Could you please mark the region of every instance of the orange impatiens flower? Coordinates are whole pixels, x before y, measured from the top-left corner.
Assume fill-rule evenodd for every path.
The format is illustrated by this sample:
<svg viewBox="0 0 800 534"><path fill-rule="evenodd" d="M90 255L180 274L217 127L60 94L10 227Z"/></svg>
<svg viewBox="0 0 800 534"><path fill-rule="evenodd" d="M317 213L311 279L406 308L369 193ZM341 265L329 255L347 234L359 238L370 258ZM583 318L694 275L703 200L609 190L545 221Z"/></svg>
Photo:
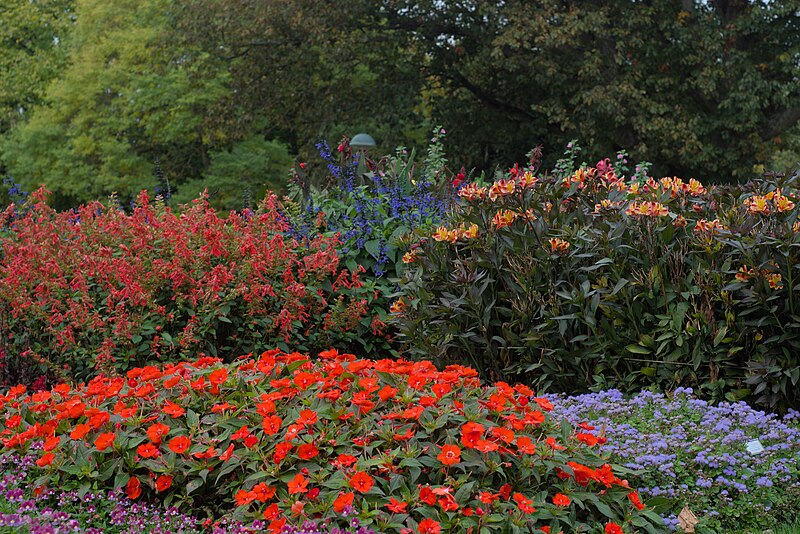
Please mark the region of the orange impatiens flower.
<svg viewBox="0 0 800 534"><path fill-rule="evenodd" d="M304 493L308 492L308 480L301 473L297 473L293 479L288 483L288 489L290 494Z"/></svg>
<svg viewBox="0 0 800 534"><path fill-rule="evenodd" d="M185 436L179 436L170 440L169 445L168 444L169 449L177 454L182 454L187 451L191 444L191 440Z"/></svg>
<svg viewBox="0 0 800 534"><path fill-rule="evenodd" d="M641 501L639 494L635 491L628 493L628 498L637 510L642 510L646 507Z"/></svg>
<svg viewBox="0 0 800 534"><path fill-rule="evenodd" d="M299 425L311 425L315 424L318 420L317 413L310 409L306 409L301 411L298 418L296 422Z"/></svg>
<svg viewBox="0 0 800 534"><path fill-rule="evenodd" d="M430 518L426 518L418 524L418 530L419 534L440 534L441 530L440 523Z"/></svg>
<svg viewBox="0 0 800 534"><path fill-rule="evenodd" d="M86 424L78 424L73 430L70 434L70 438L74 440L80 440L84 438L92 428Z"/></svg>
<svg viewBox="0 0 800 534"><path fill-rule="evenodd" d="M148 438L155 444L160 444L163 436L164 436L168 433L170 429L167 425L160 423L155 423L148 428L147 433Z"/></svg>
<svg viewBox="0 0 800 534"><path fill-rule="evenodd" d="M536 509L532 506L533 502L531 499L526 498L522 493L516 493L512 496L514 500L521 511L528 514L536 512Z"/></svg>
<svg viewBox="0 0 800 534"><path fill-rule="evenodd" d="M354 500L354 493L350 492L340 494L333 502L334 511L337 513L342 513L347 506L351 506Z"/></svg>
<svg viewBox="0 0 800 534"><path fill-rule="evenodd" d="M437 458L443 465L451 466L460 462L461 460L461 450L458 446L454 445L443 445L441 451Z"/></svg>
<svg viewBox="0 0 800 534"><path fill-rule="evenodd" d="M54 453L48 452L36 461L36 465L40 467L44 467L50 465L54 461L55 457Z"/></svg>
<svg viewBox="0 0 800 534"><path fill-rule="evenodd" d="M385 505L391 512L396 513L406 513L407 509L408 503L401 501L399 501L393 497L391 497L390 502Z"/></svg>
<svg viewBox="0 0 800 534"><path fill-rule="evenodd" d="M96 439L94 443L95 447L100 451L104 451L113 444L116 438L116 434L112 432L113 433L104 433L99 435Z"/></svg>
<svg viewBox="0 0 800 534"><path fill-rule="evenodd" d="M128 497L132 500L136 500L141 494L141 483L139 479L134 476L129 479L126 485L126 493Z"/></svg>
<svg viewBox="0 0 800 534"><path fill-rule="evenodd" d="M160 452L158 448L152 443L142 443L137 448L137 454L144 458L154 458L160 456Z"/></svg>
<svg viewBox="0 0 800 534"><path fill-rule="evenodd" d="M167 400L163 408L162 407L162 412L175 418L181 417L186 411L180 406Z"/></svg>
<svg viewBox="0 0 800 534"><path fill-rule="evenodd" d="M156 480L156 489L158 492L162 492L170 488L172 484L173 478L168 475L160 475Z"/></svg>
<svg viewBox="0 0 800 534"><path fill-rule="evenodd" d="M298 447L297 454L298 457L304 460L309 460L315 457L319 454L318 448L312 444L308 443L309 444L304 444Z"/></svg>
<svg viewBox="0 0 800 534"><path fill-rule="evenodd" d="M352 488L361 493L366 493L372 488L374 484L374 480L370 475L365 472L358 472L349 479L349 484Z"/></svg>
<svg viewBox="0 0 800 534"><path fill-rule="evenodd" d="M557 506L565 507L570 505L571 501L569 497L561 493L557 493L553 498L553 504Z"/></svg>
<svg viewBox="0 0 800 534"><path fill-rule="evenodd" d="M266 435L270 436L276 434L280 429L282 425L283 421L278 415L274 415L269 417L265 417L262 423L262 427Z"/></svg>

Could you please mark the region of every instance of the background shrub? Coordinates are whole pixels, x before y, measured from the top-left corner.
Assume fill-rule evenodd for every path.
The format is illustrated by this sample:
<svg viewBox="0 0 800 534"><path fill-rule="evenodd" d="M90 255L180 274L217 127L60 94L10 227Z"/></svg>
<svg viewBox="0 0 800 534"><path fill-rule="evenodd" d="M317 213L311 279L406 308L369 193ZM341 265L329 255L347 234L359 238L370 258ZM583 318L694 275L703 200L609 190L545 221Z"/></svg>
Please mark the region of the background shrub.
<svg viewBox="0 0 800 534"><path fill-rule="evenodd" d="M5 383L31 382L44 372L66 378L88 379L98 367L108 373L155 361L166 361L190 355L209 354L227 358L269 346L296 347L308 350L330 345L357 351L373 334L367 312L375 291L371 283L360 280L359 273L340 266L335 239L318 236L300 240L285 237L286 225L279 216L276 197L268 196L255 212L232 213L223 219L203 200L194 201L179 214L141 194L130 215L116 207L92 203L71 211L57 212L45 204L43 190L32 196L27 214L16 218L9 209L4 218L12 224L10 233L0 239L3 254L0 263L0 320L5 361L0 372Z"/></svg>
<svg viewBox="0 0 800 534"><path fill-rule="evenodd" d="M461 189L462 206L453 219L430 236L406 259L414 264L407 272L402 286L406 296L394 304L398 327L412 354L433 356L441 363L466 362L496 379L522 372L537 387L569 392L613 385L629 392L652 384L668 390L680 385L697 385L711 398L735 400L750 396L767 405L797 406L800 369L796 300L798 249L796 193L799 176L766 179L741 188L705 188L699 181L674 178L625 177L625 169L606 160L574 170L568 158L551 174L537 177L535 163L524 169L516 166L489 185L471 184Z"/></svg>

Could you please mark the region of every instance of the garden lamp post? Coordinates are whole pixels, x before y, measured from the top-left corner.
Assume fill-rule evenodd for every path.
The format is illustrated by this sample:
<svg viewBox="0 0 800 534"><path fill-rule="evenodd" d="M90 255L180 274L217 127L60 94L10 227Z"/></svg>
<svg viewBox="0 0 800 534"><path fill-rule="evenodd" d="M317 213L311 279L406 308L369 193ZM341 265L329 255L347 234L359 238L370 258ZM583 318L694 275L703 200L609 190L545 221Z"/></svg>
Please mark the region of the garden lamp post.
<svg viewBox="0 0 800 534"><path fill-rule="evenodd" d="M377 145L373 137L365 133L358 133L350 140L350 147L359 153L359 159L357 172L357 176L362 177L362 171L365 167L365 160L368 150L376 147Z"/></svg>

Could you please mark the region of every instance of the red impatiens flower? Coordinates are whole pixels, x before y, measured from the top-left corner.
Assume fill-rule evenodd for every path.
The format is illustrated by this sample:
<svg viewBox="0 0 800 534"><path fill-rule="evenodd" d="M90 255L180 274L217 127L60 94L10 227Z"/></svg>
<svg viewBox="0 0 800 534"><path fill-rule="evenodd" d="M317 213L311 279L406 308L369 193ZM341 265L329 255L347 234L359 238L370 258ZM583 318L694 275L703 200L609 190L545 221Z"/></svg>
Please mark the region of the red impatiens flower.
<svg viewBox="0 0 800 534"><path fill-rule="evenodd" d="M126 485L126 493L128 497L132 500L136 500L141 494L141 483L139 479L134 476L129 479Z"/></svg>
<svg viewBox="0 0 800 534"><path fill-rule="evenodd" d="M523 436L519 436L516 441L516 445L519 451L525 454L534 454L536 450L536 446L529 437Z"/></svg>
<svg viewBox="0 0 800 534"><path fill-rule="evenodd" d="M374 484L374 480L370 475L365 472L358 472L349 479L349 485L354 489L362 493L366 493L372 488Z"/></svg>
<svg viewBox="0 0 800 534"><path fill-rule="evenodd" d="M435 505L437 501L437 496L429 486L425 486L420 489L419 494L419 500L431 506Z"/></svg>
<svg viewBox="0 0 800 534"><path fill-rule="evenodd" d="M605 534L624 534L624 533L620 525L616 524L617 523L610 522L605 525Z"/></svg>
<svg viewBox="0 0 800 534"><path fill-rule="evenodd" d="M184 436L179 436L170 440L169 445L169 449L178 454L183 454L191 446L191 441L188 437Z"/></svg>
<svg viewBox="0 0 800 534"><path fill-rule="evenodd" d="M175 418L181 417L186 411L180 406L167 400L163 408L162 407L162 412Z"/></svg>
<svg viewBox="0 0 800 534"><path fill-rule="evenodd" d="M117 434L113 433L104 433L99 435L96 439L94 443L96 448L100 451L104 450L111 446L114 442Z"/></svg>
<svg viewBox="0 0 800 534"><path fill-rule="evenodd" d="M348 506L352 505L354 498L354 493L350 492L339 494L339 496L334 500L333 506L336 513L342 513L344 509Z"/></svg>
<svg viewBox="0 0 800 534"><path fill-rule="evenodd" d="M344 454L340 454L334 462L334 464L343 467L349 467L357 462L357 458L351 455Z"/></svg>
<svg viewBox="0 0 800 534"><path fill-rule="evenodd" d="M168 475L160 475L156 480L156 489L158 492L162 492L170 488L172 484L173 478Z"/></svg>
<svg viewBox="0 0 800 534"><path fill-rule="evenodd" d="M561 493L557 493L553 498L553 505L560 506L564 507L569 505L571 501L569 497Z"/></svg>
<svg viewBox="0 0 800 534"><path fill-rule="evenodd" d="M441 530L440 523L432 519L428 518L421 521L418 525L419 530L419 534L440 534Z"/></svg>
<svg viewBox="0 0 800 534"><path fill-rule="evenodd" d="M447 466L451 466L460 462L461 460L461 450L458 446L454 445L443 445L441 452L436 458L443 464Z"/></svg>

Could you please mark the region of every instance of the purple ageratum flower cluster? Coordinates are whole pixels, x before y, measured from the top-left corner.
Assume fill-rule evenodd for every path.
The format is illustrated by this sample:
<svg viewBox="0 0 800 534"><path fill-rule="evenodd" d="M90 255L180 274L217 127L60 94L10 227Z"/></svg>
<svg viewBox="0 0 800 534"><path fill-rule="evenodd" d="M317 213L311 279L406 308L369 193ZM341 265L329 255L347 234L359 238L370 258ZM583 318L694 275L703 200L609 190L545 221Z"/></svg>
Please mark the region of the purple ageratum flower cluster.
<svg viewBox="0 0 800 534"><path fill-rule="evenodd" d="M800 413L791 411L784 418L753 409L745 403L722 403L716 406L692 396L692 389L679 388L670 396L645 391L629 399L616 390L566 397L558 394L550 397L555 407L554 412L576 425L586 422L595 428L589 433L602 434L609 440L600 446L612 462L637 472L631 481L651 504L658 504L665 517L665 525L674 530L677 524L675 516L686 505L710 528L731 529L771 527L780 522L792 519L800 504ZM748 452L747 444L757 439L763 446L764 452Z"/></svg>

